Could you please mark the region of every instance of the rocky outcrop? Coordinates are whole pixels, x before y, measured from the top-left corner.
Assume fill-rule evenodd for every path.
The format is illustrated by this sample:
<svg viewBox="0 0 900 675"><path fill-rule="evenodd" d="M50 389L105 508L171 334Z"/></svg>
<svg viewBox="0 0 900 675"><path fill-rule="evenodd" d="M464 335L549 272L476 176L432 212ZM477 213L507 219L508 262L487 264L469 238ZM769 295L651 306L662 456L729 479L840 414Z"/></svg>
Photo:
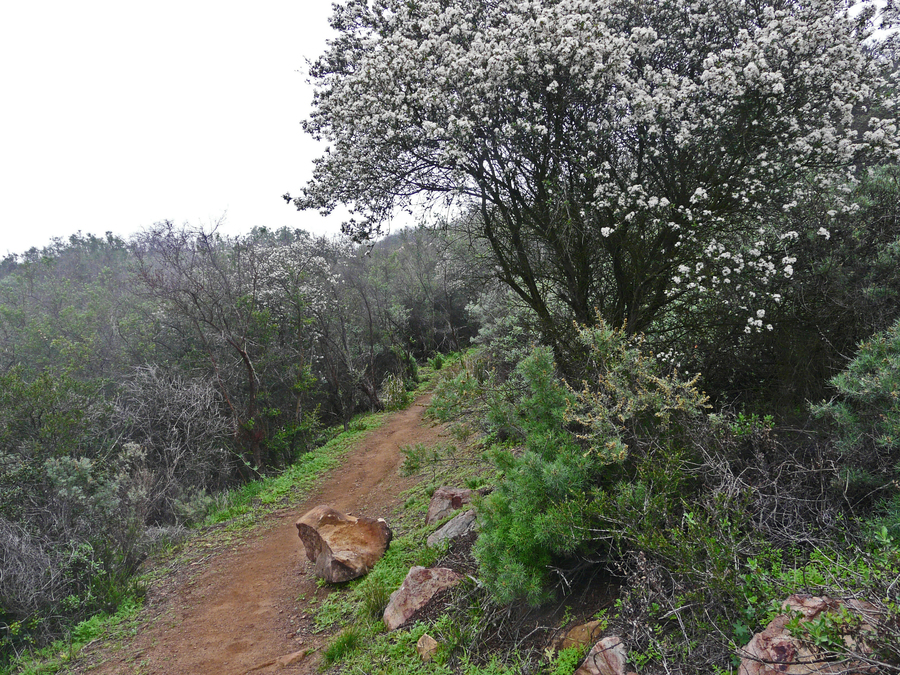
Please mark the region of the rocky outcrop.
<svg viewBox="0 0 900 675"><path fill-rule="evenodd" d="M387 549L391 540L392 532L383 519L375 519L345 515L326 505L321 505L304 514L296 523L298 534L304 546L308 559L315 564L315 575L332 583L339 583L362 576L370 571Z"/></svg>
<svg viewBox="0 0 900 675"><path fill-rule="evenodd" d="M575 671L574 675L626 675L627 651L624 644L618 636L610 636L599 640L590 651L580 667Z"/></svg>
<svg viewBox="0 0 900 675"><path fill-rule="evenodd" d="M455 585L463 579L463 575L447 568L426 568L417 565L410 570L399 589L392 593L387 607L384 612L383 619L388 630L395 630L405 623L419 610L426 606L431 599L438 593Z"/></svg>
<svg viewBox="0 0 900 675"><path fill-rule="evenodd" d="M819 597L799 594L790 596L782 606L786 613L775 618L761 633L757 633L739 654L742 658L738 675L821 675L843 673L873 673L878 671L867 664L855 660L828 661L821 651L793 636L786 626L792 619L792 615L797 612L802 613L801 623L814 620L824 613L841 611L843 606L860 618L861 623L853 630L856 635L874 631L872 624L877 623L878 613L875 607L867 602L855 600L838 601L827 597ZM848 649L865 653L869 650L865 645L859 644L853 636L846 635L842 638Z"/></svg>
<svg viewBox="0 0 900 675"><path fill-rule="evenodd" d="M476 522L476 515L474 510L467 510L451 519L427 538L427 546L435 546L444 541L457 538L469 533L474 529Z"/></svg>
<svg viewBox="0 0 900 675"><path fill-rule="evenodd" d="M432 524L441 520L470 502L476 493L472 490L463 488L455 488L446 486L436 489L432 497L426 516L426 524Z"/></svg>

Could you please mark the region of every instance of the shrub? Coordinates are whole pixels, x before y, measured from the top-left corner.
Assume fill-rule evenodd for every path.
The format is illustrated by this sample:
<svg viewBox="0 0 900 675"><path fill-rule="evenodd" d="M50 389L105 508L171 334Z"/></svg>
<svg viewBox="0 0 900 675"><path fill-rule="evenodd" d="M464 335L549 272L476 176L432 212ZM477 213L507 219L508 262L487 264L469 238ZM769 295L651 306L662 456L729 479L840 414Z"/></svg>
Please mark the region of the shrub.
<svg viewBox="0 0 900 675"><path fill-rule="evenodd" d="M571 388L557 376L549 348L537 348L518 365L489 414L492 424L516 432L524 439L524 447L518 454L501 448L491 455L502 476L494 492L483 501L479 509L481 532L475 549L484 583L501 603L523 598L534 604L548 598L551 564L561 575L563 558L594 553L606 538L597 509L613 488L632 475L641 457L652 457L651 466L662 467L682 453L672 427L699 412L706 403L692 383L665 372L653 358L642 354L642 341L601 324L581 330L578 336L588 355L587 368L594 380L583 382L580 391Z"/></svg>
<svg viewBox="0 0 900 675"><path fill-rule="evenodd" d="M141 454L133 451L136 446L115 446L110 407L104 400L98 384L76 382L65 375L45 373L28 382L16 368L0 378L0 558L3 562L0 588L0 654L59 635L67 623L85 618L95 611L109 611L134 589L128 579L144 555L143 517L147 509L146 475L140 470Z"/></svg>
<svg viewBox="0 0 900 675"><path fill-rule="evenodd" d="M896 321L891 328L874 336L860 345L857 354L844 371L832 378L830 382L839 391L836 399L812 407L815 415L832 421L846 486L857 499L868 499L874 493L886 497L899 492L897 482L900 477L900 321Z"/></svg>
<svg viewBox="0 0 900 675"><path fill-rule="evenodd" d="M404 383L403 379L392 373L387 376L382 384L382 389L380 397L384 404L385 409L389 411L405 408L410 402L412 398Z"/></svg>

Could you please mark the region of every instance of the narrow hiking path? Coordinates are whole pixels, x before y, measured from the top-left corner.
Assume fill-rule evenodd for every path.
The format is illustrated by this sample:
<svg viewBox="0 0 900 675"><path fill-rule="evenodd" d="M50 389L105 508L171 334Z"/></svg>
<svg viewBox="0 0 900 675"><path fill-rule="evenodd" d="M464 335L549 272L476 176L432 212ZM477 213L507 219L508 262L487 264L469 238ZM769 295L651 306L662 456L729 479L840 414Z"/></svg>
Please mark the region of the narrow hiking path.
<svg viewBox="0 0 900 675"><path fill-rule="evenodd" d="M313 633L312 605L326 596L330 589L318 587L293 524L307 509L326 503L343 512L385 518L391 525L391 513L400 503L400 494L418 480L399 476L402 446L420 443L431 445L440 441L443 429L422 420L430 395L423 396L364 437L320 483L302 504L275 512L257 532L235 545L213 553L148 589L147 615L136 635L120 646L99 648L74 672L101 675L239 675L277 672L286 675L316 673L322 649L331 636Z"/></svg>

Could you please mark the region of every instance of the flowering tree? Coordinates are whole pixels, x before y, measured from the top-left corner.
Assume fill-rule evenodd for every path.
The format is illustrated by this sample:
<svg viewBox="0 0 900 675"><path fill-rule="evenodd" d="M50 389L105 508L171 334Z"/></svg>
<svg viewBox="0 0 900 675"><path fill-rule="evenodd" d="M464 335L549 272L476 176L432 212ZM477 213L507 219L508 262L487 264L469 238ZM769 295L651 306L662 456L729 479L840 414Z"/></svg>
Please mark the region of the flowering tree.
<svg viewBox="0 0 900 675"><path fill-rule="evenodd" d="M187 359L203 353L209 373L216 384L232 419L234 436L255 468L264 469L290 457L291 436L301 432L315 413L309 390L315 382L309 372L311 341L306 335L316 307L323 304L324 284L321 280L328 268L316 241L302 233L288 234L292 241L281 241L263 229L244 237L231 238L164 222L136 236L133 248L139 278L149 296L160 302L162 323L167 326L168 335L187 337Z"/></svg>
<svg viewBox="0 0 900 675"><path fill-rule="evenodd" d="M338 34L310 70L318 89L306 131L330 144L294 205L328 212L343 203L355 214L344 230L359 240L371 237L396 209L412 208L423 199L446 200L489 242L501 278L532 307L552 336L562 315L588 324L598 311L609 323L636 331L648 329L669 308L698 306L721 296L753 331L765 326L765 312L754 300L774 277L793 274L790 245L798 233L784 230L782 215L819 188L852 183L857 164L898 161L897 100L890 97L892 42L871 43L873 29L899 23L892 3L881 14L868 4L854 16L837 0L717 0L638 2L631 0L347 0L335 8L332 25Z"/></svg>

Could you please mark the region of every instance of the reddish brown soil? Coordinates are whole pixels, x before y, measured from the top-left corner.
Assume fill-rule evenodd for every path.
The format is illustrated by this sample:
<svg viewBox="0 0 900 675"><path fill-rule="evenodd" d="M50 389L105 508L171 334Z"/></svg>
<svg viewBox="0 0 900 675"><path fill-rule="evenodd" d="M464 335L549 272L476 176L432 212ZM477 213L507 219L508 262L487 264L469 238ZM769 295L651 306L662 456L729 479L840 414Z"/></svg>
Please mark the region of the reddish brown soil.
<svg viewBox="0 0 900 675"><path fill-rule="evenodd" d="M102 675L136 674L147 675L237 675L278 672L287 675L315 673L324 647L332 636L313 633L310 600L324 598L331 589L318 587L293 524L306 510L323 503L345 512L389 519L392 511L399 505L400 493L414 484L416 479L400 477L398 471L402 458L399 447L418 443L433 444L439 441L441 429L421 420L427 398L420 398L413 406L394 415L345 456L340 466L322 479L321 484L302 505L273 514L270 523L243 542L209 555L173 573L148 590L146 617L136 635L119 648L99 647L75 672Z"/></svg>

